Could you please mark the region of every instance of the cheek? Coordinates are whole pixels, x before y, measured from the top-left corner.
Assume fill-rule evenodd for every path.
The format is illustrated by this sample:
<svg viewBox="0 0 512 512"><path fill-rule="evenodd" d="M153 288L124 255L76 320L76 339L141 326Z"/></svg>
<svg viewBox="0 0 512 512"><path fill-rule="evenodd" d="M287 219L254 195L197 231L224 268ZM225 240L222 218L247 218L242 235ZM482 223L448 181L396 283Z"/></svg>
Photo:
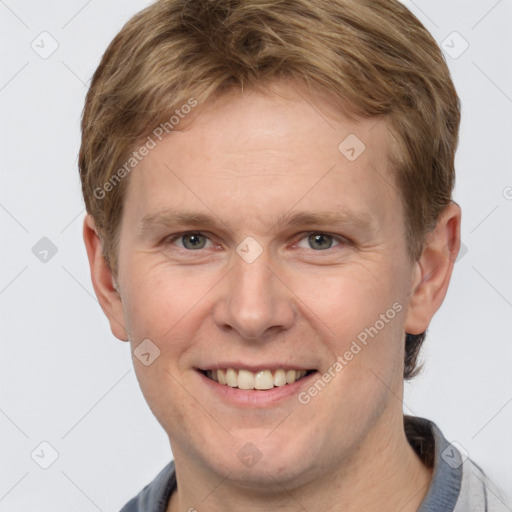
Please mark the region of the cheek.
<svg viewBox="0 0 512 512"><path fill-rule="evenodd" d="M364 404L386 401L386 388L395 389L401 380L404 342L403 328L406 309L398 265L386 265L381 262L374 262L372 266L368 263L364 267L360 265L309 278L303 278L295 283L297 296L306 298L302 312L315 331L323 333L322 341L330 356L327 366L332 368L338 360L338 365L331 370L336 376L333 380L332 390L339 390L332 396L334 409L346 400L345 408L365 414L372 413Z"/></svg>
<svg viewBox="0 0 512 512"><path fill-rule="evenodd" d="M195 276L171 270L164 265L160 265L147 270L137 272L136 266L133 267L130 284L124 291L126 296L124 303L126 321L129 328L134 369L142 391L151 409L162 425L167 414L164 410L176 403L176 398L184 392L183 379L189 376L182 373L185 369L190 371L188 363L190 359L189 355L194 353L198 330L208 318L208 310L212 308L209 292L214 287L216 280L198 272ZM148 367L136 358L138 345L148 338L157 348L158 357ZM175 422L186 421L178 416L187 416L186 408L179 408L171 414ZM187 405L188 401L185 393L182 403Z"/></svg>
<svg viewBox="0 0 512 512"><path fill-rule="evenodd" d="M194 432L201 431L201 425L207 424L207 413L201 401L192 400L186 384L183 380L183 376L170 365L167 357L163 354L149 366L144 366L138 361L134 359L134 365L136 376L145 399L154 416L162 426L166 432L186 433L185 440L190 436L194 437ZM204 416L198 422L198 414ZM182 437L177 435L175 441Z"/></svg>
<svg viewBox="0 0 512 512"><path fill-rule="evenodd" d="M386 265L379 261L369 261L345 267L330 269L312 274L288 275L288 282L303 305L304 313L309 317L316 316L318 322L323 322L338 339L346 340L355 337L361 332L378 322L378 331L383 330L380 319L383 314L387 331L391 322L395 326L401 322L401 310L406 309L403 305L403 293L400 288L400 283L391 265Z"/></svg>
<svg viewBox="0 0 512 512"><path fill-rule="evenodd" d="M130 278L124 291L123 302L126 320L135 341L149 337L157 343L169 338L180 338L184 336L183 329L191 324L190 319L200 314L208 305L209 293L214 287L220 276L208 273L201 269L195 268L186 270L173 268L165 261L149 267L132 264Z"/></svg>

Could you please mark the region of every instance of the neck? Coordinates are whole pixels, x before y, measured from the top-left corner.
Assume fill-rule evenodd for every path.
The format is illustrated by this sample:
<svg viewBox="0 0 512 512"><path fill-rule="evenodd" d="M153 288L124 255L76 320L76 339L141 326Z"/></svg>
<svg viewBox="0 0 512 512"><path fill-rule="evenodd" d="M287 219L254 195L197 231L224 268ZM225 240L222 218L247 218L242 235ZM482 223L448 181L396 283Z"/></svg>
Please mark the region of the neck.
<svg viewBox="0 0 512 512"><path fill-rule="evenodd" d="M433 471L423 464L409 444L403 429L402 410L395 412L391 429L389 415L383 415L353 455L340 461L331 462L322 476L296 487L280 487L272 492L243 488L226 477L211 473L199 463L191 462L186 455L173 447L178 478L178 490L173 494L167 512L188 512L195 507L202 512L219 512L227 510L234 512L261 512L273 509L286 512L299 509L311 510L355 512L360 510L386 512L416 512L428 490Z"/></svg>

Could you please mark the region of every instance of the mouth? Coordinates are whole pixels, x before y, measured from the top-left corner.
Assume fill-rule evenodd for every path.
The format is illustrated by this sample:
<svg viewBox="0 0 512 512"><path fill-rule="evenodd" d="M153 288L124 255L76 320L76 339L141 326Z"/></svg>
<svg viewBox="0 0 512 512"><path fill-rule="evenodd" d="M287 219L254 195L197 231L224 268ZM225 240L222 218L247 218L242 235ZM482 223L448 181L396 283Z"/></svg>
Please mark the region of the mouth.
<svg viewBox="0 0 512 512"><path fill-rule="evenodd" d="M267 391L277 387L289 386L315 372L317 370L287 369L264 369L254 372L245 369L225 368L226 369L198 370L207 378L222 385L243 390L254 390Z"/></svg>

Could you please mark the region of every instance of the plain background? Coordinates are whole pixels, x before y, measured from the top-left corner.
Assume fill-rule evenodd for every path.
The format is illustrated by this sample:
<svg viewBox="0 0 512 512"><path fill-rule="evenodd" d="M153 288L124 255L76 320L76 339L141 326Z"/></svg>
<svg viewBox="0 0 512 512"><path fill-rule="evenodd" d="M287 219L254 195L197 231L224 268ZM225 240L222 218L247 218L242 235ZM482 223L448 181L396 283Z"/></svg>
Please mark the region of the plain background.
<svg viewBox="0 0 512 512"><path fill-rule="evenodd" d="M0 512L117 511L150 480L172 457L165 434L149 411L134 376L128 345L115 340L93 293L81 232L84 213L77 168L80 116L88 83L107 45L130 17L149 3L142 0L74 0L70 1L0 0L1 59L0 82L1 157L0 222L2 236L0 278L1 353L0 358ZM455 199L463 209L462 241L466 249L456 264L448 297L432 324L422 355L425 365L423 373L406 387L405 412L434 419L450 441L457 441L508 494L512 497L512 267L512 175L511 171L512 121L512 1L417 0L405 2L444 48L463 107ZM48 442L59 456L47 470L39 466L52 461L52 449L39 443ZM49 251L41 262L43 249Z"/></svg>

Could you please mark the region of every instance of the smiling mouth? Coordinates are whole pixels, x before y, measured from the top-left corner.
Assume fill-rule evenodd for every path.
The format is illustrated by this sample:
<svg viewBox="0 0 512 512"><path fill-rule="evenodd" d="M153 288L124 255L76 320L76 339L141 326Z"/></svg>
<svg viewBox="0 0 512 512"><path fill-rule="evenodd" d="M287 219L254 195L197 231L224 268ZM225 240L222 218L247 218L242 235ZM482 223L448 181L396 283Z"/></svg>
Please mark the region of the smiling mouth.
<svg viewBox="0 0 512 512"><path fill-rule="evenodd" d="M261 370L257 372L252 372L244 369L240 369L226 368L228 369L208 370L200 370L200 372L208 378L222 385L245 390L267 390L292 384L302 379L316 370L287 370L283 369L271 370Z"/></svg>

